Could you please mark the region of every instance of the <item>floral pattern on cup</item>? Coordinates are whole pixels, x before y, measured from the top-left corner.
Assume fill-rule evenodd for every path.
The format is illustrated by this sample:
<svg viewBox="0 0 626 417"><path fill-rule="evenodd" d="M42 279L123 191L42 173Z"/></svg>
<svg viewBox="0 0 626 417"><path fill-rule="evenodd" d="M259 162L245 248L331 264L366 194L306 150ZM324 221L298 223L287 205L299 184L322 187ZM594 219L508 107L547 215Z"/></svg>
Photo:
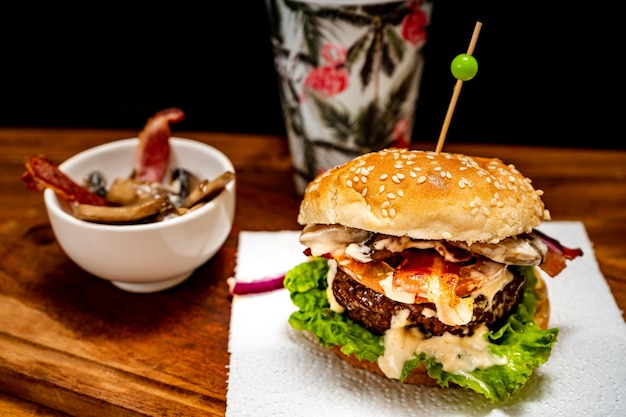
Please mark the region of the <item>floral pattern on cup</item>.
<svg viewBox="0 0 626 417"><path fill-rule="evenodd" d="M361 2L334 2L295 0L267 0L272 32L272 42L283 110L298 192L303 193L306 186L317 174L349 160L361 154L391 146L409 146L423 60L422 50L426 41L431 5L430 0Z"/></svg>

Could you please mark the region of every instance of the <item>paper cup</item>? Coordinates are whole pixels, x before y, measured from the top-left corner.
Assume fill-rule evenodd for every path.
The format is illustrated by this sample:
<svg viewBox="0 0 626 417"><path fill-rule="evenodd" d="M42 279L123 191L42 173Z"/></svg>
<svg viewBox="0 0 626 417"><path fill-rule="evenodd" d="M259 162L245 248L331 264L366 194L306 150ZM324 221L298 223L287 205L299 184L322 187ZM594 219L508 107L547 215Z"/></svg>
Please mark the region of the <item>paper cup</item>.
<svg viewBox="0 0 626 417"><path fill-rule="evenodd" d="M297 192L302 194L308 184L317 174L352 159L358 155L392 146L407 146L410 141L423 64L423 51L432 3L428 1L342 0L291 1L287 0L266 0L272 32L272 42L284 117L294 171L294 178Z"/></svg>

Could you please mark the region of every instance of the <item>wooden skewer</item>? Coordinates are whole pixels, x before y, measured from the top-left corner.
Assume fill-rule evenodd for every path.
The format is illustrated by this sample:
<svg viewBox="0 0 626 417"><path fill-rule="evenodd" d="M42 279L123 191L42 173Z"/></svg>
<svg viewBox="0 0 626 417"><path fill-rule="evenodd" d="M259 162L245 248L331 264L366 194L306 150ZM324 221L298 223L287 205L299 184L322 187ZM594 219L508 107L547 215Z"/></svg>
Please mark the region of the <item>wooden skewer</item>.
<svg viewBox="0 0 626 417"><path fill-rule="evenodd" d="M453 91L452 96L438 141L436 149L437 153L441 152L444 144L446 135L449 127L453 112L459 97L463 81L458 78ZM474 30L467 52L467 55L472 55L475 47L482 24L481 22L477 21Z"/></svg>

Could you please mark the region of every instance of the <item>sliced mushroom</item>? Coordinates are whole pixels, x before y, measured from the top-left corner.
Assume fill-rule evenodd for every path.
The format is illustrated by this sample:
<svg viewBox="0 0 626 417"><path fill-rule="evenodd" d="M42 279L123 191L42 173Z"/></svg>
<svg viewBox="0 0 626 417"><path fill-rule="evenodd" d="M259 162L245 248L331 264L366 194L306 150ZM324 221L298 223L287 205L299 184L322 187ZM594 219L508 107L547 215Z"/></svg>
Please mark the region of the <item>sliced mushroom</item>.
<svg viewBox="0 0 626 417"><path fill-rule="evenodd" d="M122 178L117 178L113 183L110 188L107 194L107 200L115 204L123 205L130 204L136 201L138 197L137 194L137 190L138 184L135 180Z"/></svg>
<svg viewBox="0 0 626 417"><path fill-rule="evenodd" d="M117 207L105 206L100 206L85 204L79 204L74 207L74 216L82 220L100 223L121 224L125 224L139 222L149 217L157 214L166 209L170 206L169 200L166 196L140 200L135 203Z"/></svg>
<svg viewBox="0 0 626 417"><path fill-rule="evenodd" d="M107 200L113 204L122 205L132 204L140 200L153 199L165 195L171 194L171 190L160 184L143 182L128 178L117 178L113 183L110 188L107 195Z"/></svg>
<svg viewBox="0 0 626 417"><path fill-rule="evenodd" d="M181 206L183 208L190 208L199 203L204 203L210 201L222 192L228 184L235 178L235 173L228 171L213 180L203 180L195 189L190 192L188 196L183 202Z"/></svg>

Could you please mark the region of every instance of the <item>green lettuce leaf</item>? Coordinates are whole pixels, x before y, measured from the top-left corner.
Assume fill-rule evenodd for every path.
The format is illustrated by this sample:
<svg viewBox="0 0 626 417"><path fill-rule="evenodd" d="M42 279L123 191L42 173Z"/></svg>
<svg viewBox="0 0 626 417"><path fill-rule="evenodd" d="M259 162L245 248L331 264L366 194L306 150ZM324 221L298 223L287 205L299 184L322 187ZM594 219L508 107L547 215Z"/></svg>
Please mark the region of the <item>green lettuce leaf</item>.
<svg viewBox="0 0 626 417"><path fill-rule="evenodd" d="M307 330L314 334L322 345L328 348L335 346L341 346L341 351L347 355L354 354L361 360L376 362L378 357L384 353L383 337L373 334L364 327L354 322L348 318L330 309L330 305L326 293L327 283L328 261L323 258L314 258L309 261L296 266L285 275L284 285L290 292L291 301L301 310L292 313L289 319L289 325L298 330Z"/></svg>
<svg viewBox="0 0 626 417"><path fill-rule="evenodd" d="M534 288L537 281L536 269L532 267L520 267L525 279L522 301L507 319L490 330L485 337L490 341L489 349L492 353L507 360L506 365L497 365L484 369L477 369L464 373L452 373L444 371L442 364L422 352L404 364L401 380L405 378L413 368L423 363L430 377L435 378L442 387L446 387L453 383L481 394L494 403L500 403L516 395L529 379L534 369L547 361L558 334L558 328L543 330L533 320L538 298ZM326 294L327 283L328 261L323 258L314 258L295 267L286 274L284 285L290 292L291 301L300 309L290 316L289 323L294 329L310 331L316 336L320 344L326 347L339 346L344 354L353 354L360 359L374 362L384 353L384 336L375 335L362 326L331 310Z"/></svg>

